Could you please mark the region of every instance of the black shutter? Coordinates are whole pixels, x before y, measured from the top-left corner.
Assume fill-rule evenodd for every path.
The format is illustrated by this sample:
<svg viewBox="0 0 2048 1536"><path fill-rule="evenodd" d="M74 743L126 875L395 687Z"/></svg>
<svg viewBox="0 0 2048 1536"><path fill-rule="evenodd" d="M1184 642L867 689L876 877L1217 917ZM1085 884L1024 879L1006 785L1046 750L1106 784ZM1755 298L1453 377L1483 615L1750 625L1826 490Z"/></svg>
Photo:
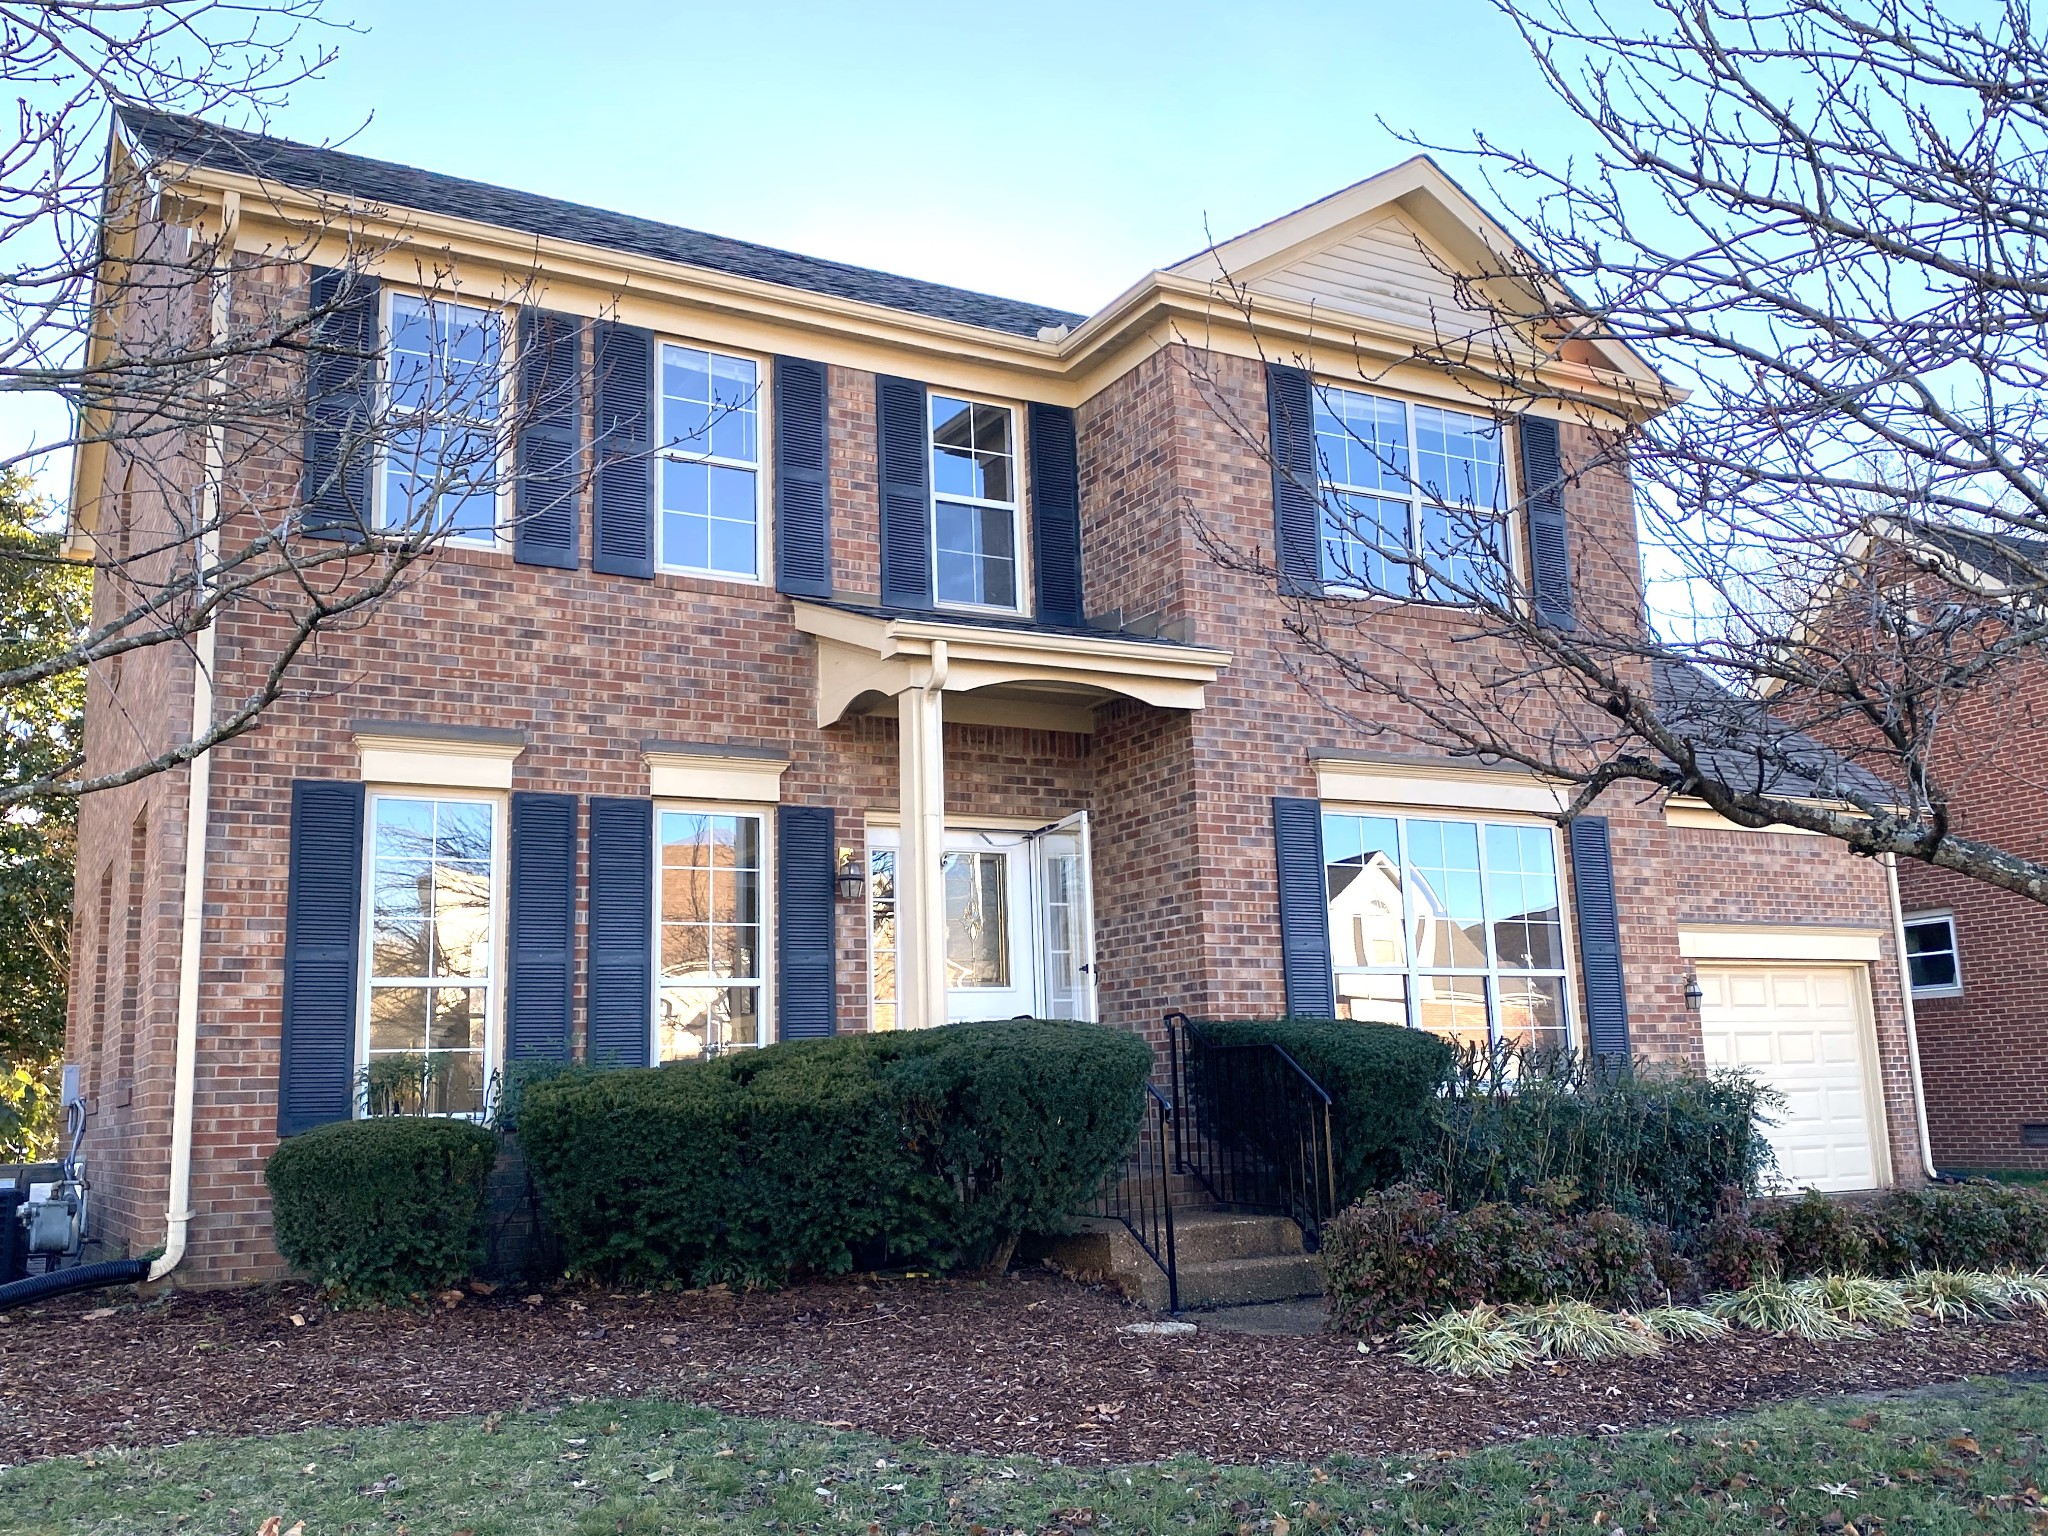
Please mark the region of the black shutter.
<svg viewBox="0 0 2048 1536"><path fill-rule="evenodd" d="M506 1039L506 1058L568 1061L570 1053L578 808L575 795L520 792L510 796L509 970Z"/></svg>
<svg viewBox="0 0 2048 1536"><path fill-rule="evenodd" d="M377 375L380 285L378 279L352 270L315 268L311 280L312 311L301 490L301 530L309 537L355 541L368 539L372 519L370 469Z"/></svg>
<svg viewBox="0 0 2048 1536"><path fill-rule="evenodd" d="M582 321L576 317L526 308L519 314L519 432L516 449L516 519L513 558L521 564L577 569L580 555L579 501L582 435Z"/></svg>
<svg viewBox="0 0 2048 1536"><path fill-rule="evenodd" d="M781 805L777 810L777 988L779 1033L784 1040L830 1036L836 1031L834 812L828 807Z"/></svg>
<svg viewBox="0 0 2048 1536"><path fill-rule="evenodd" d="M883 607L925 610L933 606L929 484L929 435L925 385L890 376L877 376L879 478L881 497L881 600Z"/></svg>
<svg viewBox="0 0 2048 1536"><path fill-rule="evenodd" d="M590 803L589 854L589 962L586 1059L597 1065L646 1066L651 1061L653 1005L653 832L651 799L593 797Z"/></svg>
<svg viewBox="0 0 2048 1536"><path fill-rule="evenodd" d="M365 789L360 782L300 779L292 784L278 1103L278 1135L290 1136L329 1122L349 1118L354 1107L354 1059L360 955Z"/></svg>
<svg viewBox="0 0 2048 1536"><path fill-rule="evenodd" d="M1031 500L1033 552L1038 621L1075 627L1084 623L1076 417L1071 408L1031 403L1028 415L1032 485Z"/></svg>
<svg viewBox="0 0 2048 1536"><path fill-rule="evenodd" d="M595 328L594 360L596 480L594 500L592 567L597 572L651 579L654 569L654 341L650 331L602 321Z"/></svg>
<svg viewBox="0 0 2048 1536"><path fill-rule="evenodd" d="M1569 823L1569 841L1580 957L1586 997L1588 1046L1593 1056L1607 1058L1614 1067L1626 1068L1630 1059L1630 1041L1608 823L1605 817L1586 816Z"/></svg>
<svg viewBox="0 0 2048 1536"><path fill-rule="evenodd" d="M1319 462L1315 441L1311 381L1306 370L1270 362L1266 368L1276 541L1276 565L1281 593L1296 596L1321 596Z"/></svg>
<svg viewBox="0 0 2048 1536"><path fill-rule="evenodd" d="M1334 975L1328 927L1328 906L1319 800L1274 796L1273 805L1283 971L1288 1016L1329 1019L1335 1016Z"/></svg>
<svg viewBox="0 0 2048 1536"><path fill-rule="evenodd" d="M832 594L829 494L829 399L826 364L778 355L774 360L772 425L775 439L776 586L789 595L830 598Z"/></svg>
<svg viewBox="0 0 2048 1536"><path fill-rule="evenodd" d="M1570 565L1559 426L1555 420L1524 414L1519 423L1522 476L1531 561L1531 590L1538 621L1562 631L1576 628Z"/></svg>

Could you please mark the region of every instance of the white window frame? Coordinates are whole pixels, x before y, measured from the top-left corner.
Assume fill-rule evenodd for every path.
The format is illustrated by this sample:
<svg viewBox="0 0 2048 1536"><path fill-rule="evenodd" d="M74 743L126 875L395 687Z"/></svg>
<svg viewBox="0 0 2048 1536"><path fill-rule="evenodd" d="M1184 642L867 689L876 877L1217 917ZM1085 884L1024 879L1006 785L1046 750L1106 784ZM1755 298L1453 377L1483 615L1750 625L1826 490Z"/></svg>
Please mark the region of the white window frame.
<svg viewBox="0 0 2048 1536"><path fill-rule="evenodd" d="M756 990L756 1039L751 1047L736 1043L727 1050L755 1049L775 1042L774 998L775 970L776 856L774 806L767 804L668 798L658 798L653 802L652 852L652 942L649 1029L649 1063L661 1065L662 922L663 912L662 815L666 812L692 815L750 817L759 823L760 868L759 873L760 926L758 976L753 983ZM716 978L704 985L732 985L735 978Z"/></svg>
<svg viewBox="0 0 2048 1536"><path fill-rule="evenodd" d="M927 527L930 578L935 606L944 610L1028 617L1032 611L1032 580L1025 518L1027 445L1024 440L1025 410L1017 403L938 385L927 385L923 426L926 475L928 480ZM944 599L938 596L938 506L941 500L964 506L1010 511L1017 599L1013 605L977 604ZM1009 416L1014 499L1008 502L939 492L931 399L939 396L1004 410Z"/></svg>
<svg viewBox="0 0 2048 1536"><path fill-rule="evenodd" d="M1407 503L1408 509L1408 561L1424 561L1423 516L1431 501L1418 478L1416 410L1437 408L1482 421L1492 419L1501 449L1501 506L1497 515L1507 571L1518 586L1525 580L1516 506L1517 482L1508 423L1479 411L1438 400L1422 400L1386 391L1312 380L1310 435L1313 442L1316 415L1329 394L1349 394L1398 405L1403 413L1407 447L1409 484L1405 495L1331 480L1318 447L1316 556L1318 577L1332 591L1345 596L1414 603L1455 604L1458 599L1432 594L1427 587L1427 569L1420 563L1403 564L1411 586L1405 594L1323 577L1324 519L1327 498L1336 495Z"/></svg>
<svg viewBox="0 0 2048 1536"><path fill-rule="evenodd" d="M1406 962L1402 967L1335 965L1335 940L1331 936L1333 982L1345 975L1403 976L1405 984L1409 1028L1417 1028L1420 979L1428 974L1483 978L1486 986L1489 1040L1499 1041L1498 984L1503 976L1559 979L1564 1008L1563 1043L1569 1050L1584 1037L1576 986L1578 972L1573 941L1573 916L1564 850L1556 825L1540 817L1506 812L1448 810L1430 806L1323 801L1320 814L1392 820L1396 823L1402 878L1402 931ZM1498 956L1494 917L1489 911L1484 922L1488 959L1485 969L1418 965L1414 947L1415 908L1408 826L1412 820L1465 823L1476 827L1483 911L1488 901L1489 864L1484 831L1488 824L1541 829L1549 836L1558 895L1560 966L1542 970L1503 969ZM1324 922L1328 925L1327 873L1330 861L1325 853Z"/></svg>
<svg viewBox="0 0 2048 1536"><path fill-rule="evenodd" d="M1901 960L1912 997L1917 1000L1961 997L1965 991L1961 968L1959 937L1953 911L1949 909L1933 909L1925 911L1903 914L1901 918L1901 934L1920 924L1942 923L1946 926L1949 940L1947 952L1952 960L1956 980L1949 985L1923 987L1912 983L1910 954L1901 954Z"/></svg>
<svg viewBox="0 0 2048 1536"><path fill-rule="evenodd" d="M655 423L652 501L657 569L665 573L757 586L772 585L769 518L772 432L771 407L771 361L764 356L678 335L657 335L654 340L653 383ZM667 557L662 483L663 463L672 461L751 470L755 477L755 574L751 575L672 561ZM665 393L662 387L664 348L672 346L748 362L755 370L756 460L751 463L705 452L684 451L677 447L667 431Z"/></svg>
<svg viewBox="0 0 2048 1536"><path fill-rule="evenodd" d="M503 980L507 962L507 896L509 889L508 805L503 794L443 786L380 782L366 786L361 871L359 978L350 1086L352 1118L365 1118L365 1106L357 1096L358 1081L368 1066L374 955L374 888L376 805L381 800L427 800L486 805L491 811L490 968L485 983L482 1109L475 1113L455 1113L437 1118L484 1120L493 1107L493 1086L502 1061ZM428 978L421 986L429 989L435 984Z"/></svg>
<svg viewBox="0 0 2048 1536"><path fill-rule="evenodd" d="M493 494L493 528L489 539L451 534L436 535L438 542L472 550L509 550L506 512L514 469L512 445L505 434L508 411L514 408L513 384L518 370L518 330L516 309L500 302L385 285L379 299L379 339L376 399L378 423L390 421L390 381L394 305L401 297L427 304L448 304L494 314L498 328L499 381L498 394L499 417L491 428L496 448ZM372 515L374 527L381 532L391 530L387 500L389 432L381 429L372 467Z"/></svg>

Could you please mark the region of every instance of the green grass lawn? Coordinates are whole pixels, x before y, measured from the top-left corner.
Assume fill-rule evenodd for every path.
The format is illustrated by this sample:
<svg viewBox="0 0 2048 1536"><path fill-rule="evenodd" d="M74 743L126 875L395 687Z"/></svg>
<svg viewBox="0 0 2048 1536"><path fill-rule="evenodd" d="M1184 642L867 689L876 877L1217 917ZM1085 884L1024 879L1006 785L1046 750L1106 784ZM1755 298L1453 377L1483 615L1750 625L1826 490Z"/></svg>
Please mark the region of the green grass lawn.
<svg viewBox="0 0 2048 1536"><path fill-rule="evenodd" d="M0 1533L170 1533L257 1535L270 1515L310 1536L372 1531L394 1536L560 1532L604 1536L680 1532L959 1532L987 1536L1019 1531L1348 1533L1635 1532L2037 1532L2048 1528L2037 1489L2048 1432L2048 1385L1982 1383L1908 1399L1798 1404L1735 1419L1596 1440L1527 1440L1459 1458L1231 1467L1185 1458L1162 1464L1092 1468L934 1454L868 1437L648 1401L587 1404L554 1412L214 1441L34 1464L0 1473Z"/></svg>

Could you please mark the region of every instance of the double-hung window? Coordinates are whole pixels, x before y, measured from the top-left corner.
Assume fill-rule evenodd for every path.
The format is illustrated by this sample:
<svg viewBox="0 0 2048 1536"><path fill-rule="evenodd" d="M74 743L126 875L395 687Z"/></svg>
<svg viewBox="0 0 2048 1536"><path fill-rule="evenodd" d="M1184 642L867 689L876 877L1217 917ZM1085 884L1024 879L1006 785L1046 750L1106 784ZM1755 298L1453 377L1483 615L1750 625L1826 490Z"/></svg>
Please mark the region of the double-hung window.
<svg viewBox="0 0 2048 1536"><path fill-rule="evenodd" d="M439 535L453 541L493 546L497 542L500 434L504 387L500 314L494 309L394 292L389 301L385 389L386 424L379 520L384 530Z"/></svg>
<svg viewBox="0 0 2048 1536"><path fill-rule="evenodd" d="M1321 580L1338 589L1447 601L1500 591L1509 545L1504 533L1507 495L1502 426L1491 418L1360 391L1317 386L1314 413L1322 489Z"/></svg>
<svg viewBox="0 0 2048 1536"><path fill-rule="evenodd" d="M705 1056L766 1042L763 1000L763 920L764 818L757 814L663 807L657 813L659 957L656 1060L667 1061Z"/></svg>
<svg viewBox="0 0 2048 1536"><path fill-rule="evenodd" d="M1464 1046L1514 1041L1540 1048L1562 1047L1569 1040L1567 967L1554 830L1543 824L1329 812L1323 818L1329 921L1340 1017L1422 1027Z"/></svg>
<svg viewBox="0 0 2048 1536"><path fill-rule="evenodd" d="M1019 510L1014 413L1007 407L933 393L929 397L934 522L935 594L939 603L1016 611L1019 606Z"/></svg>
<svg viewBox="0 0 2048 1536"><path fill-rule="evenodd" d="M1959 996L1962 992L1954 917L1946 911L1908 915L1904 920L1906 956L1911 990L1915 997Z"/></svg>
<svg viewBox="0 0 2048 1536"><path fill-rule="evenodd" d="M759 367L752 359L664 341L660 347L659 563L670 569L758 581L762 572Z"/></svg>
<svg viewBox="0 0 2048 1536"><path fill-rule="evenodd" d="M368 846L369 953L366 1019L359 1059L367 1112L482 1113L491 1051L489 1022L495 1015L498 862L497 805L491 800L443 795L372 792Z"/></svg>

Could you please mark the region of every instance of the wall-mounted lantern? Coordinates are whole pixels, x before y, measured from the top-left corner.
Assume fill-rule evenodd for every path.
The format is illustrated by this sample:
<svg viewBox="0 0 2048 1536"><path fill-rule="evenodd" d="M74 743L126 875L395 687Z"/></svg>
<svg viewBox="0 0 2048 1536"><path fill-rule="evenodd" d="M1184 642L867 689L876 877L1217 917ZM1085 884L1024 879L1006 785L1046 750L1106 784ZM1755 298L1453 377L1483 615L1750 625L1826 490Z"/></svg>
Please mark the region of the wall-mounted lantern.
<svg viewBox="0 0 2048 1536"><path fill-rule="evenodd" d="M851 849L842 849L835 879L836 892L840 902L857 903L864 900L866 891L866 873L856 851Z"/></svg>

